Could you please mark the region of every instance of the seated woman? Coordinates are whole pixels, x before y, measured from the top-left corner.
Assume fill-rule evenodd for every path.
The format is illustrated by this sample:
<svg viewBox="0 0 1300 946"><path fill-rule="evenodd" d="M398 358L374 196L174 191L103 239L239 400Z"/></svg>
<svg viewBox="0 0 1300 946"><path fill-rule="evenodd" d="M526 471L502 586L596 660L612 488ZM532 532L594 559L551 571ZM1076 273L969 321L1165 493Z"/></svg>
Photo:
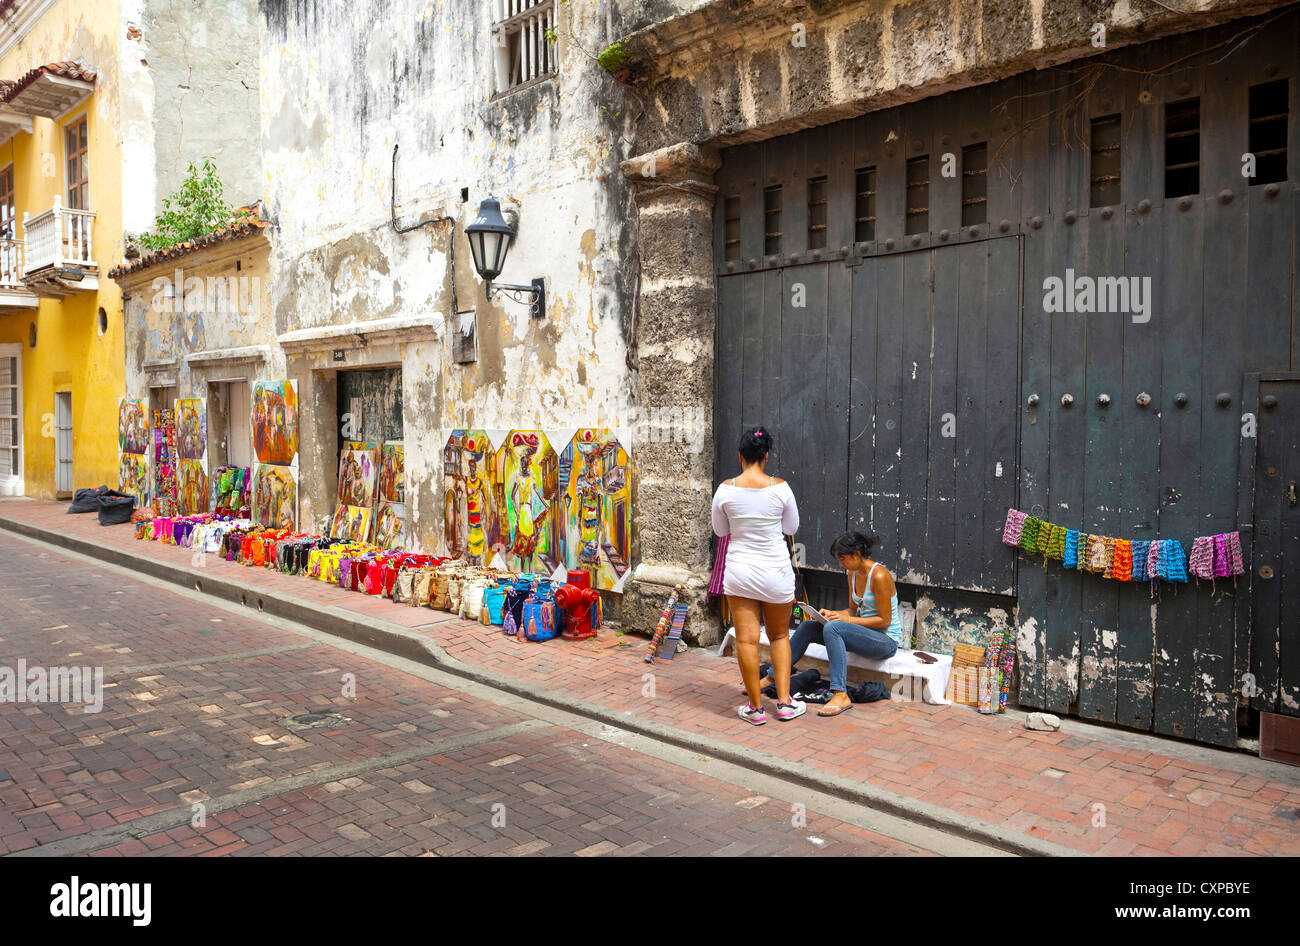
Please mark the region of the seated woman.
<svg viewBox="0 0 1300 946"><path fill-rule="evenodd" d="M895 582L889 571L869 556L877 537L857 532L845 532L833 542L829 552L847 572L851 602L850 610L821 609L820 613L830 620L824 625L813 619L803 621L790 639L791 666L803 656L809 644L820 643L825 646L830 670L830 687L834 695L816 715L837 716L853 706L847 694L847 652L851 651L872 660L884 660L894 655L901 642L902 630Z"/></svg>

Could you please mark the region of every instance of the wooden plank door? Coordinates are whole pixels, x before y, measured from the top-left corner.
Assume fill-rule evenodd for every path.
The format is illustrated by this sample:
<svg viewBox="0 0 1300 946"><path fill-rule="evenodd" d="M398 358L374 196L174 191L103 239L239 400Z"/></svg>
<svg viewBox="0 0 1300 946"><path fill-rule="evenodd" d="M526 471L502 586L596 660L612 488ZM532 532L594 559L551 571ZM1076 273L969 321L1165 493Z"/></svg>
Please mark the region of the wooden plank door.
<svg viewBox="0 0 1300 946"><path fill-rule="evenodd" d="M1259 440L1255 482L1254 548L1251 562L1253 598L1250 666L1255 694L1250 701L1255 709L1300 717L1300 611L1294 604L1300 597L1300 379L1260 382Z"/></svg>

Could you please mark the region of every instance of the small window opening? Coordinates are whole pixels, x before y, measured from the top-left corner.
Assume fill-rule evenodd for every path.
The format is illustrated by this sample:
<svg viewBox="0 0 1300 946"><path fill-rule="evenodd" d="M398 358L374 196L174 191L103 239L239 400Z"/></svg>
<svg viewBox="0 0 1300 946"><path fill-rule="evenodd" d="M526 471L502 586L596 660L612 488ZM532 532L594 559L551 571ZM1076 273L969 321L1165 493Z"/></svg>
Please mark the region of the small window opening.
<svg viewBox="0 0 1300 946"><path fill-rule="evenodd" d="M1249 150L1255 160L1255 175L1249 181L1251 186L1287 180L1287 129L1289 106L1289 81L1284 79L1250 87L1249 93Z"/></svg>
<svg viewBox="0 0 1300 946"><path fill-rule="evenodd" d="M983 223L987 221L987 143L983 142L962 148L962 222L963 226Z"/></svg>
<svg viewBox="0 0 1300 946"><path fill-rule="evenodd" d="M782 189L781 185L765 187L764 194L764 255L776 255L781 253L781 227Z"/></svg>
<svg viewBox="0 0 1300 946"><path fill-rule="evenodd" d="M808 179L808 249L824 249L827 244L827 190L828 178L823 176Z"/></svg>
<svg viewBox="0 0 1300 946"><path fill-rule="evenodd" d="M1166 104L1165 109L1165 198L1196 194L1200 191L1199 170L1199 154L1200 134L1199 97Z"/></svg>
<svg viewBox="0 0 1300 946"><path fill-rule="evenodd" d="M855 240L860 243L875 240L876 207L876 167L865 167L856 170L855 227Z"/></svg>
<svg viewBox="0 0 1300 946"><path fill-rule="evenodd" d="M1121 203L1121 123L1119 114L1094 118L1091 123L1090 206L1099 207L1115 205Z"/></svg>
<svg viewBox="0 0 1300 946"><path fill-rule="evenodd" d="M929 191L929 160L928 155L908 159L906 170L906 220L905 233L910 235L927 232L929 228L928 217Z"/></svg>

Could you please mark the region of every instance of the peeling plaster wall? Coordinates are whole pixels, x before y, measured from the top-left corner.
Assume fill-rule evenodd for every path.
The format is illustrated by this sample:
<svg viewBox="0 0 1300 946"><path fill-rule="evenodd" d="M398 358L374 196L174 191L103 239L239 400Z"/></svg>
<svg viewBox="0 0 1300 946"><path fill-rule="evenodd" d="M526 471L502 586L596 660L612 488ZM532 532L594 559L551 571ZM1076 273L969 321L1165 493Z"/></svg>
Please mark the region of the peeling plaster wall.
<svg viewBox="0 0 1300 946"><path fill-rule="evenodd" d="M641 0L633 6L661 19L644 25L632 18L633 31L624 40L631 77L648 104L637 138L646 152L680 142L730 144L770 137L1098 53L1092 41L1094 23L1105 25L1107 49L1201 28L1285 6L1289 0L1197 0L1171 5L1108 0L1012 3L989 0L714 0L707 2ZM796 24L802 25L804 45L794 46Z"/></svg>
<svg viewBox="0 0 1300 946"><path fill-rule="evenodd" d="M411 529L425 547L436 548L441 528L441 452L450 428L542 428L627 425L635 397L628 349L636 284L635 209L619 164L630 152L631 108L624 89L591 58L621 30L610 8L583 0L557 4L559 77L492 101L489 5L462 0L431 4L405 0L359 5L339 0L261 4L263 31L260 86L262 143L269 209L279 226L273 257L275 331L320 335L316 343L296 338L287 373L298 380L305 415L301 495L315 516L329 511L337 465L333 373L339 369L401 364ZM520 229L500 281L520 284L545 277L547 319L531 319L525 306L499 295L486 302L462 230L488 195L517 205ZM452 362L453 292L448 221L455 219L455 294L461 311L475 309L478 361L461 366ZM417 321L426 330L364 345L327 338L331 327L387 319ZM391 226L393 146L398 144L396 210L401 225L429 224L400 235ZM331 358L337 348L347 349L343 364Z"/></svg>
<svg viewBox="0 0 1300 946"><path fill-rule="evenodd" d="M156 184L151 216L161 211L161 198L177 191L190 165L212 156L223 181L225 197L233 207L251 203L262 196L263 183L260 150L258 78L259 21L256 0L208 0L184 2L173 0L129 0L130 9L125 9L124 61L147 73L152 86Z"/></svg>
<svg viewBox="0 0 1300 946"><path fill-rule="evenodd" d="M271 318L270 244L264 237L252 236L151 266L122 277L126 326L126 396L148 399L150 386L177 386L179 397L208 397L208 381L240 379L256 380L284 378L285 357L275 342ZM198 352L264 346L268 353L265 361L190 365L187 356ZM214 297L208 291L214 284L221 293L220 280L237 280L230 290L231 306L219 295ZM182 311L175 311L178 297Z"/></svg>

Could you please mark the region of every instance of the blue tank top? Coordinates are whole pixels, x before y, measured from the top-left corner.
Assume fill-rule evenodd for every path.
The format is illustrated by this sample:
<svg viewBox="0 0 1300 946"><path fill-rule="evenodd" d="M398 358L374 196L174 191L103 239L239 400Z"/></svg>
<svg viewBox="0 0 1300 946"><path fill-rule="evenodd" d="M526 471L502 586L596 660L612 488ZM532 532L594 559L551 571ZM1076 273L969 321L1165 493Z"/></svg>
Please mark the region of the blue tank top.
<svg viewBox="0 0 1300 946"><path fill-rule="evenodd" d="M871 578L876 568L881 566L876 562L868 576L863 596L855 595L852 574L846 570L852 604L856 606L858 616L864 618L877 617L878 613L871 585ZM883 630L897 645L902 646L902 627L896 588L891 598L891 617L889 626Z"/></svg>

